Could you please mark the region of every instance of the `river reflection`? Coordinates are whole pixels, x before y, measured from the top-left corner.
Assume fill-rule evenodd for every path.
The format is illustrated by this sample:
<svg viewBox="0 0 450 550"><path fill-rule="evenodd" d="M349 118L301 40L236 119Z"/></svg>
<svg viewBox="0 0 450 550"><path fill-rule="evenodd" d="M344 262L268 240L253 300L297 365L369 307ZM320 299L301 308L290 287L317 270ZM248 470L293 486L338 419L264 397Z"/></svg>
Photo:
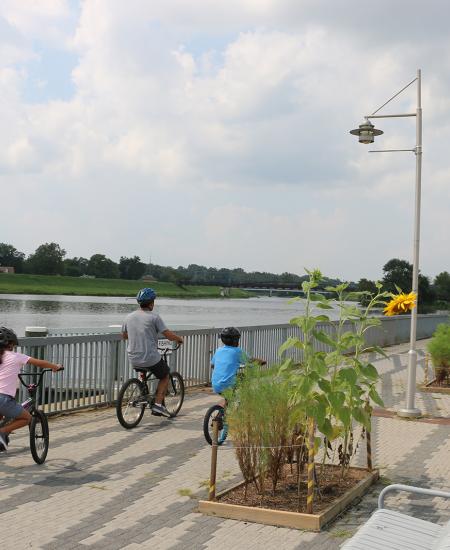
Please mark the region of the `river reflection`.
<svg viewBox="0 0 450 550"><path fill-rule="evenodd" d="M19 335L23 335L26 326L45 326L50 329L102 329L112 325L121 325L125 316L138 306L133 298L115 297L51 296L23 295L0 295L0 324L14 329ZM244 326L278 324L287 323L293 317L304 312L303 300L292 302L287 298L270 297L256 297L247 299L177 299L161 298L157 299L155 310L162 316L168 326L173 329L190 328L222 327L229 325ZM330 310L330 317L337 318L337 311Z"/></svg>

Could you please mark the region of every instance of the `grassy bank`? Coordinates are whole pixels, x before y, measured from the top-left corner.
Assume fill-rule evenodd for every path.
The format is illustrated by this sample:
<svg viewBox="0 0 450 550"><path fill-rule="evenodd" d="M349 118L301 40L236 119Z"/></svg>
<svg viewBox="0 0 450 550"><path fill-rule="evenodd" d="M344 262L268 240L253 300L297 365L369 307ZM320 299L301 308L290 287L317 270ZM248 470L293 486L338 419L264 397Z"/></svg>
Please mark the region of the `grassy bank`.
<svg viewBox="0 0 450 550"><path fill-rule="evenodd" d="M220 286L186 286L181 288L172 283L147 282L117 279L90 279L73 277L13 274L0 274L0 294L36 294L59 295L104 296L135 296L141 287L150 286L155 289L158 295L162 297L191 298L220 298ZM247 292L236 289L230 291L230 297L237 298L244 298L250 296Z"/></svg>

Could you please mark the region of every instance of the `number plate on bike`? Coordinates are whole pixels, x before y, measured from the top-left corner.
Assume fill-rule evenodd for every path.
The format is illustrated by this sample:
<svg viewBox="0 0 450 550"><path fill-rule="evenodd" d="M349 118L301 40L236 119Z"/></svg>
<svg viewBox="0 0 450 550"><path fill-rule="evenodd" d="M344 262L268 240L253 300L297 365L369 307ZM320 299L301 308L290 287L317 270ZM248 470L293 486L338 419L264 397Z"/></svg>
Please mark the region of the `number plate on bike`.
<svg viewBox="0 0 450 550"><path fill-rule="evenodd" d="M162 354L164 350L168 348L169 349L168 354L170 354L172 349L173 349L173 342L167 339L158 339L158 346L159 350L158 351Z"/></svg>

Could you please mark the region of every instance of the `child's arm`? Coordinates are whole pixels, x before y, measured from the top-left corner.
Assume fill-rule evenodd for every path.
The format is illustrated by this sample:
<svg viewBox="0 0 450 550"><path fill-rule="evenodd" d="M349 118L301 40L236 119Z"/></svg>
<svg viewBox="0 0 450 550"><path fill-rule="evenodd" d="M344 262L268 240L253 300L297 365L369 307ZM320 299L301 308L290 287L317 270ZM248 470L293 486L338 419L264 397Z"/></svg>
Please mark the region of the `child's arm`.
<svg viewBox="0 0 450 550"><path fill-rule="evenodd" d="M242 349L241 358L241 363L252 363L256 362L260 365L266 365L267 361L266 360L255 357L251 357L243 350Z"/></svg>
<svg viewBox="0 0 450 550"><path fill-rule="evenodd" d="M28 361L28 363L43 369L50 369L54 372L56 372L60 370L63 370L63 366L59 364L54 364L47 361L31 357L30 357Z"/></svg>

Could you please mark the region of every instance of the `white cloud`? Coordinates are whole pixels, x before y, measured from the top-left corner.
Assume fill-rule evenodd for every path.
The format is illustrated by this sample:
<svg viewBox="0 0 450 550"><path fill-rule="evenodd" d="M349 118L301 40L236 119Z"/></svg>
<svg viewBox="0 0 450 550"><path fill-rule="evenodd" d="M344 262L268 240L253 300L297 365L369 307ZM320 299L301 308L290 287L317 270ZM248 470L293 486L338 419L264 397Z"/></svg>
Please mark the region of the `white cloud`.
<svg viewBox="0 0 450 550"><path fill-rule="evenodd" d="M411 259L414 155L370 155L347 132L415 76L416 64L424 66L424 156L422 272L432 275L449 268L449 250L445 227L449 218L446 138L450 136L448 58L450 44L440 19L425 33L413 15L383 1L372 7L351 1L344 10L324 1L229 0L226 4L210 0L137 1L91 0L81 3L79 11L67 2L47 0L25 9L21 3L7 1L2 8L0 79L2 94L0 142L0 172L3 182L14 185L18 195L26 197L3 214L7 228L1 239L29 253L43 241L58 240L71 256L88 256L97 251L118 259L120 255L152 255L153 261L172 265L198 263L274 271L302 271L304 266L321 268L325 272L345 278L380 277L382 265L393 256ZM30 103L24 99L29 61L42 55L44 49L73 52L79 57L71 75L75 88L73 98ZM415 134L413 121L379 121L386 133L378 143L384 147L413 146ZM414 109L415 94L413 86L387 108L395 112ZM423 20L450 13L450 8L432 3ZM391 21L383 26L381 15L389 7ZM33 222L33 232L22 224L24 218ZM401 27L394 33L394 21Z"/></svg>

